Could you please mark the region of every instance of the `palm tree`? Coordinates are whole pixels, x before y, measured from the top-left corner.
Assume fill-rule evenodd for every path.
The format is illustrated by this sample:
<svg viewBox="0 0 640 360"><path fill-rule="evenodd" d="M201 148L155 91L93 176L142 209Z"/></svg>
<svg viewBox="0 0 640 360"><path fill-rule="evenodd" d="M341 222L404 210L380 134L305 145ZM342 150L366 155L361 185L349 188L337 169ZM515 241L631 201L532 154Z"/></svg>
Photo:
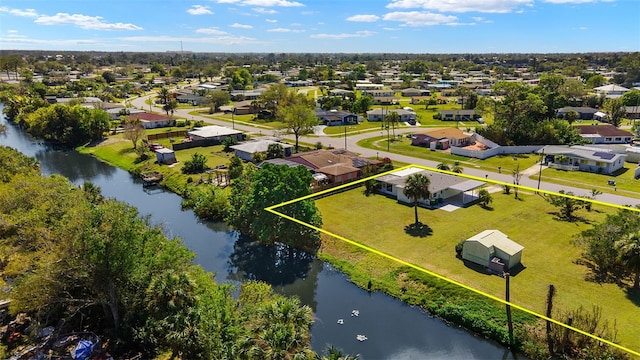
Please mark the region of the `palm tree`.
<svg viewBox="0 0 640 360"><path fill-rule="evenodd" d="M415 219L415 224L419 224L418 214L418 210L417 208L419 200L429 198L430 194L429 188L430 184L430 180L428 176L422 173L418 173L408 176L403 193L405 196L413 200L414 205Z"/></svg>
<svg viewBox="0 0 640 360"><path fill-rule="evenodd" d="M463 172L463 168L460 166L460 162L459 161L455 161L453 167L451 169L452 172L457 173L461 173Z"/></svg>
<svg viewBox="0 0 640 360"><path fill-rule="evenodd" d="M480 204L483 208L487 208L488 206L492 201L492 197L489 192L489 191L485 189L481 189L478 193L479 202Z"/></svg>
<svg viewBox="0 0 640 360"><path fill-rule="evenodd" d="M260 310L260 322L257 327L256 331L255 344L251 350L258 358L269 359L302 358L310 358L311 355L306 345L309 340L309 330L313 320L312 311L308 306L301 306L300 301L296 298L286 298L277 300Z"/></svg>
<svg viewBox="0 0 640 360"><path fill-rule="evenodd" d="M341 350L330 345L329 345L327 349L326 350L326 355L321 356L323 357L318 357L318 360L357 360L359 356L344 355L342 351Z"/></svg>
<svg viewBox="0 0 640 360"><path fill-rule="evenodd" d="M636 232L620 240L616 241L615 246L619 252L619 256L624 266L634 274L635 272L633 289L640 289L640 232Z"/></svg>
<svg viewBox="0 0 640 360"><path fill-rule="evenodd" d="M170 92L169 91L166 87L162 87L158 92L158 94L162 101L162 104L167 104Z"/></svg>
<svg viewBox="0 0 640 360"><path fill-rule="evenodd" d="M170 112L172 118L175 111L175 110L178 106L177 102L174 100L169 100L164 106L163 104L163 109L167 114L168 117L169 115Z"/></svg>
<svg viewBox="0 0 640 360"><path fill-rule="evenodd" d="M437 169L442 170L449 171L451 170L448 164L444 163L441 163L437 164Z"/></svg>

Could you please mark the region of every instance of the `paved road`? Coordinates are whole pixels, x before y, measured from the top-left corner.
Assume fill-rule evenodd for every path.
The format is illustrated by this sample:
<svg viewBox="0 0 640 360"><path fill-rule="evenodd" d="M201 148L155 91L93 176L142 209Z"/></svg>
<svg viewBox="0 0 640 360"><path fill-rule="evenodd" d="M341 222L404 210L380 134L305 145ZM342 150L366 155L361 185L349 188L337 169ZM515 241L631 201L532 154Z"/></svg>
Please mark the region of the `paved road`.
<svg viewBox="0 0 640 360"><path fill-rule="evenodd" d="M375 157L382 158L387 157L393 160L435 168L439 162L401 155L383 151L364 148L357 145L358 141L375 136L386 135L384 131L370 131L346 137L346 149L359 153L365 157ZM464 167L464 174L512 184L514 180L511 173L506 174L476 169L472 167ZM317 137L301 137L299 141L313 144L319 141L325 146L332 146L336 148L345 148L345 137L339 137L319 136ZM631 198L620 195L606 193L597 196L597 200L620 205L640 205L640 199ZM272 129L243 124L236 122L234 128L245 132L266 135L274 135L289 139L293 139L292 135L283 135ZM591 196L589 190L544 182L540 182L539 189L556 192L561 190L570 191L579 196ZM215 120L201 116L188 114L195 109L179 109L174 113L178 116L193 120L202 120L208 123L225 126L230 126L229 121ZM538 188L538 182L528 178L540 170L538 164L531 168L522 170L523 175L520 180L520 184L532 188ZM131 104L137 108L147 110L151 107L144 102L153 94L137 98L131 100ZM396 134L402 134L415 131L413 128L396 129ZM160 107L151 106L152 110L158 112L164 112Z"/></svg>

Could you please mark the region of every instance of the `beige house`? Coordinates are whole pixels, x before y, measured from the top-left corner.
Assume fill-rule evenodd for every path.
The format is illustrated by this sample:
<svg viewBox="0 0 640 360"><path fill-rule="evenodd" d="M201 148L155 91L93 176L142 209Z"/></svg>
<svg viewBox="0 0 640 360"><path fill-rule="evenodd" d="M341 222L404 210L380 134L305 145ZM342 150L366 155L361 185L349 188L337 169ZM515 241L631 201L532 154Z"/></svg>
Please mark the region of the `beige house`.
<svg viewBox="0 0 640 360"><path fill-rule="evenodd" d="M510 239L507 235L498 230L486 230L479 233L464 241L462 255L463 259L486 267L496 272L501 273L510 269L521 263L521 258L524 247Z"/></svg>
<svg viewBox="0 0 640 360"><path fill-rule="evenodd" d="M469 145L471 141L471 135L463 132L462 130L455 128L444 128L440 129L428 130L412 134L412 145L419 146L424 146L434 150L446 150L452 146L459 147L463 147Z"/></svg>

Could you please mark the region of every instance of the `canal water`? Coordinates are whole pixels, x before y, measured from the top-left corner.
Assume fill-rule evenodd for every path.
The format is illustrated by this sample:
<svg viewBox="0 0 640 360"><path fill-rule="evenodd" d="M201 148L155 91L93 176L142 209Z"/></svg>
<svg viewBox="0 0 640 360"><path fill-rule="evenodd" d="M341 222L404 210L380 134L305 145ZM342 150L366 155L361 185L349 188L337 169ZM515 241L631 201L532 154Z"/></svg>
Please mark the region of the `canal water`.
<svg viewBox="0 0 640 360"><path fill-rule="evenodd" d="M264 281L271 284L278 293L297 296L313 309L315 320L311 331L313 349L322 353L328 344L341 349L347 354L359 354L362 359L517 359L509 351L498 345L452 326L419 310L381 293L368 293L349 282L347 277L332 267L302 252L281 247L264 247L242 236L222 223L200 221L191 211L181 211L181 197L158 188L143 188L141 183L125 171L106 164L92 157L66 150L55 149L33 138L1 117L0 123L8 126L7 132L0 135L0 144L12 147L40 162L43 175L61 174L77 185L89 181L101 188L103 195L126 202L138 208L141 214L149 216L152 223L161 226L168 237L179 237L196 255L196 262L209 271L215 273L218 281L236 283L248 279ZM360 342L356 335L364 335L368 339ZM351 316L353 310L358 310L360 316Z"/></svg>

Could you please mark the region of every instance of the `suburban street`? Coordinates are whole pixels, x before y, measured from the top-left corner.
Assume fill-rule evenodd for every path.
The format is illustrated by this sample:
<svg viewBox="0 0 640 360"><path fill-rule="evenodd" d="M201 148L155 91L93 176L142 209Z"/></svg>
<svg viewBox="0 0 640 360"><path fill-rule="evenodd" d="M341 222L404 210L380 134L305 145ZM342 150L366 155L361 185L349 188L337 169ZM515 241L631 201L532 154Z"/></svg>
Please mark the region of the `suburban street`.
<svg viewBox="0 0 640 360"><path fill-rule="evenodd" d="M439 162L421 159L389 152L364 148L357 145L359 141L368 138L385 134L380 129L346 137L346 149L358 153L365 157L391 158L391 160L431 167L436 167ZM464 174L480 178L512 184L514 180L510 173L489 172L471 167L464 167ZM345 148L345 137L334 137L323 135L317 135L313 137L300 137L299 141L313 144L320 142L325 146L331 146L335 148ZM618 205L640 205L640 199L632 198L614 194L603 193L597 196L595 200ZM294 141L293 135L274 133L273 129L248 125L236 122L234 128L251 134L274 135ZM590 196L592 192L588 190L545 182L540 182L539 189L548 191L557 192L561 190L573 192L577 196ZM188 109L176 109L174 114L189 120L201 120L212 125L231 126L228 121L216 120L201 116L188 114L198 108ZM536 189L538 188L538 180L529 179L529 176L536 174L541 170L538 164L528 169L523 169L520 185ZM146 110L150 109L155 112L164 113L161 108L145 104L148 98L156 96L156 94L150 94L130 100L131 105L136 108ZM414 132L415 128L396 129L396 134L402 134Z"/></svg>

